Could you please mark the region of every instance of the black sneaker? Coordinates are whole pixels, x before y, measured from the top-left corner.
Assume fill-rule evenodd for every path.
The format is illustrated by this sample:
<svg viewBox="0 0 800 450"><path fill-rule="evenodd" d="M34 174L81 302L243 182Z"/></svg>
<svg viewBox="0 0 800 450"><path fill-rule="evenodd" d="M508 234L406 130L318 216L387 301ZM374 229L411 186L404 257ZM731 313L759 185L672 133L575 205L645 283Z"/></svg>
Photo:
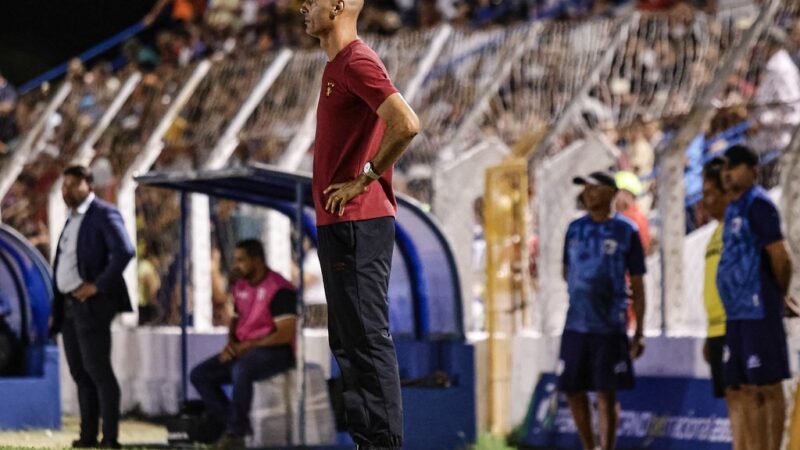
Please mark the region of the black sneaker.
<svg viewBox="0 0 800 450"><path fill-rule="evenodd" d="M78 439L79 440L74 440L71 445L72 448L94 448L98 447L98 441L96 440L92 441L88 440Z"/></svg>
<svg viewBox="0 0 800 450"><path fill-rule="evenodd" d="M103 439L99 444L99 448L108 449L121 449L122 447L120 443L118 441L114 440L107 440Z"/></svg>

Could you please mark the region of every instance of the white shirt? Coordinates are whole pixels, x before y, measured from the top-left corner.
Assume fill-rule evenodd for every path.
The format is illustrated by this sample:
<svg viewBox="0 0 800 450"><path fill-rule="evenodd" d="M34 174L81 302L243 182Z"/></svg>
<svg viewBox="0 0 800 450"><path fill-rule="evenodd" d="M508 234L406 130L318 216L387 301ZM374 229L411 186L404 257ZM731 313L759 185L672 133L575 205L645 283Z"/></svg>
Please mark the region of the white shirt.
<svg viewBox="0 0 800 450"><path fill-rule="evenodd" d="M67 294L79 288L84 282L81 278L78 270L77 247L77 243L82 222L85 215L91 204L95 199L95 195L92 191L83 202L75 209L70 211L70 216L65 226L58 244L58 257L59 261L55 276L58 289L62 293Z"/></svg>
<svg viewBox="0 0 800 450"><path fill-rule="evenodd" d="M768 127L760 131L753 139L751 145L760 151L765 151L785 148L789 144L793 130L800 122L800 69L795 65L787 51L782 49L777 52L770 58L762 75L754 100L756 108L755 114L760 123Z"/></svg>

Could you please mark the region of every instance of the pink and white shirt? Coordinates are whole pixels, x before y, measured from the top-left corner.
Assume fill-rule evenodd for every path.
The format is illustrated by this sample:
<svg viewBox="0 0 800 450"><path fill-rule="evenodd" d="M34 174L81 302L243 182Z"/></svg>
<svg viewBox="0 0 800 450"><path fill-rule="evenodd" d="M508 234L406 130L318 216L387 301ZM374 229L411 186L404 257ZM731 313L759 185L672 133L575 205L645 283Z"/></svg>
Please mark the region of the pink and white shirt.
<svg viewBox="0 0 800 450"><path fill-rule="evenodd" d="M238 341L256 340L270 334L276 330L275 320L283 317L296 315L296 291L293 285L275 271L270 271L258 285L251 285L245 278L236 282L233 288L235 307L239 317L235 331Z"/></svg>

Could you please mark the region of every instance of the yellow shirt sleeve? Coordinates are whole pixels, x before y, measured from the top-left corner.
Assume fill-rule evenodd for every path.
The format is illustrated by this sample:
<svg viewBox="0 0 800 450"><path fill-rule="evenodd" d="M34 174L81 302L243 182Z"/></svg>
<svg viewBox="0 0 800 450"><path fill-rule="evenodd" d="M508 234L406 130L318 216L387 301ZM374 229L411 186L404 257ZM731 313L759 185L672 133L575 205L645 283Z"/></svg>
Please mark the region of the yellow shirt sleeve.
<svg viewBox="0 0 800 450"><path fill-rule="evenodd" d="M720 222L715 230L707 247L705 258L704 304L708 320L708 329L707 336L710 338L724 336L726 331L725 327L726 323L726 317L724 308L717 288L716 277L723 246L722 234L723 224Z"/></svg>

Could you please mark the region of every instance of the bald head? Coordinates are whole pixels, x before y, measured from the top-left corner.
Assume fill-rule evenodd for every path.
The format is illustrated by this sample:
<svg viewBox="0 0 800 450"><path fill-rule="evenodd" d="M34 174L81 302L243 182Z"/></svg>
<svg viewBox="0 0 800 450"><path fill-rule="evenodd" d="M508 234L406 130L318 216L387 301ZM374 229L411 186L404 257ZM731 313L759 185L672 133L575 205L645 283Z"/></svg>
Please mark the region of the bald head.
<svg viewBox="0 0 800 450"><path fill-rule="evenodd" d="M348 33L355 33L356 29L356 23L360 13L364 6L364 0L304 0L301 7L301 12L304 16L307 33L322 40L326 40L333 35L339 34L343 32Z"/></svg>

